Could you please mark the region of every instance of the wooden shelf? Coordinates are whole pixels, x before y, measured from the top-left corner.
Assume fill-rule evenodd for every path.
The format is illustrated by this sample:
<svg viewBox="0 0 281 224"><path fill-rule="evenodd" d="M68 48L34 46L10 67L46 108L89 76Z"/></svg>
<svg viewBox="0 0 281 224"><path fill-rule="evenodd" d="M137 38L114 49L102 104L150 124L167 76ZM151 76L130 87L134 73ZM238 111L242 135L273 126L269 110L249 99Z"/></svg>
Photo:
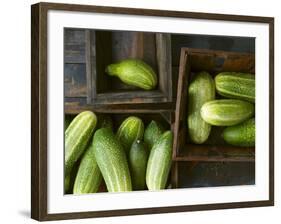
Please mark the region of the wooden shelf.
<svg viewBox="0 0 281 224"><path fill-rule="evenodd" d="M64 109L66 114L77 114L81 112L86 110L90 110L94 112L107 113L159 113L174 112L175 108L175 103L171 102L172 103L165 103L143 104L122 104L122 106L113 104L109 105L95 105L87 104L87 98L85 97L78 97L74 98L65 98Z"/></svg>
<svg viewBox="0 0 281 224"><path fill-rule="evenodd" d="M172 159L175 161L200 161L205 162L203 161L210 162L254 162L255 160L255 148L253 147L238 147L226 146L222 146L200 145L188 144L181 148L181 149L179 154Z"/></svg>

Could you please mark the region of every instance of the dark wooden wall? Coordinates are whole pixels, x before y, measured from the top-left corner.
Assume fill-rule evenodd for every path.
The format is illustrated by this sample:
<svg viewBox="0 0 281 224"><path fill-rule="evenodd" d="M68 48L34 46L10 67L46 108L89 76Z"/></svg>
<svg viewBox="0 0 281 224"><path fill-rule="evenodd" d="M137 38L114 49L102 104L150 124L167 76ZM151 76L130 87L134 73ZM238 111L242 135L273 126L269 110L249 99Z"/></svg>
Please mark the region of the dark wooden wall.
<svg viewBox="0 0 281 224"><path fill-rule="evenodd" d="M85 31L78 29L65 29L64 42L64 80L65 86L64 84L65 97L86 97L87 92L86 75L85 52Z"/></svg>

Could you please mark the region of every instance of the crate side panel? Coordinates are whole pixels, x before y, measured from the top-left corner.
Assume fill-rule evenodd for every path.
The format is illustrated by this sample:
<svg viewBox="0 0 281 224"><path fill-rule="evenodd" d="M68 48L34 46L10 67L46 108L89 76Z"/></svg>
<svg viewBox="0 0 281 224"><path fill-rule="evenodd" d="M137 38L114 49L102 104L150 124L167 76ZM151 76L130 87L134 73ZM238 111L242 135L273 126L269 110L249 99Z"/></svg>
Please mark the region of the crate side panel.
<svg viewBox="0 0 281 224"><path fill-rule="evenodd" d="M179 180L178 187L181 188L209 187L220 186L250 185L255 184L255 163L237 163L215 162L179 162Z"/></svg>

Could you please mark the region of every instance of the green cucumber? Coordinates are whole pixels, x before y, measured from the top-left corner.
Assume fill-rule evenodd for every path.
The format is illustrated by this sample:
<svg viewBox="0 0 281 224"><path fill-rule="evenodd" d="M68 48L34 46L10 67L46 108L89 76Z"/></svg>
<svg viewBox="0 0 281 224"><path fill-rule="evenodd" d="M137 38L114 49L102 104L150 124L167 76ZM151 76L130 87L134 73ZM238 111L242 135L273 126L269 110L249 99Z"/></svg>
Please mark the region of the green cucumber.
<svg viewBox="0 0 281 224"><path fill-rule="evenodd" d="M93 144L90 144L90 145L87 150L84 154L81 161L75 180L73 189L73 193L76 194L96 193L98 190L102 180L102 176L96 161L93 148Z"/></svg>
<svg viewBox="0 0 281 224"><path fill-rule="evenodd" d="M112 76L117 76L120 80L126 84L134 86L141 88L145 90L150 90L155 88L157 84L157 76L153 69L147 64L144 62L140 60L136 59L126 59L118 63L109 65L106 69L106 73Z"/></svg>
<svg viewBox="0 0 281 224"><path fill-rule="evenodd" d="M171 131L165 131L161 136L158 141L154 144L151 150L148 160L146 174L146 183L149 190L160 190L165 188L167 183L168 176L170 171L172 160L172 144L173 136Z"/></svg>
<svg viewBox="0 0 281 224"><path fill-rule="evenodd" d="M163 134L164 130L164 129L161 124L153 120L152 120L146 128L144 132L144 141L148 146L148 147L150 151L152 147L162 134Z"/></svg>
<svg viewBox="0 0 281 224"><path fill-rule="evenodd" d="M238 124L246 120L254 115L254 105L246 101L230 99L223 99L219 100L216 100L210 101L204 104L201 109L201 117L208 123L212 125L219 126L230 126Z"/></svg>
<svg viewBox="0 0 281 224"><path fill-rule="evenodd" d="M248 120L243 122L243 123L233 126L228 127L224 129L223 133L223 137L226 143L236 146L247 147L254 147L255 145L255 118L252 118Z"/></svg>
<svg viewBox="0 0 281 224"><path fill-rule="evenodd" d="M210 74L206 72L201 72L196 74L192 80L189 86L188 91L188 113L187 122L189 134L190 138L193 143L200 144L204 143L208 138L211 131L211 125L204 121L200 115L200 111L203 104L207 102L215 99L215 86L214 81Z"/></svg>
<svg viewBox="0 0 281 224"><path fill-rule="evenodd" d="M139 139L140 140L144 139L143 138L144 129L144 125L141 119L137 117L133 116L131 116L129 117L123 121L116 133L117 138L122 144L127 154L128 154L130 149L133 142Z"/></svg>
<svg viewBox="0 0 281 224"><path fill-rule="evenodd" d="M228 98L232 98L244 100L252 102L255 102L255 76L252 74L245 73L229 72L223 72L218 74L215 78L216 89L219 94L223 96Z"/></svg>
<svg viewBox="0 0 281 224"><path fill-rule="evenodd" d="M105 181L107 188L108 192L123 192L132 190L132 185L131 180L126 154L121 144L111 130L107 128L101 128L95 132L93 140L93 148L95 157L99 168Z"/></svg>
<svg viewBox="0 0 281 224"><path fill-rule="evenodd" d="M82 155L86 148L91 138L95 128L97 121L96 115L93 112L89 111L84 111L76 116L68 127L66 131L65 132L65 176L69 175L74 164L80 157Z"/></svg>
<svg viewBox="0 0 281 224"><path fill-rule="evenodd" d="M132 144L129 155L129 166L131 174L133 189L134 190L144 190L146 187L146 171L147 163L149 152L146 147L143 141L137 140Z"/></svg>

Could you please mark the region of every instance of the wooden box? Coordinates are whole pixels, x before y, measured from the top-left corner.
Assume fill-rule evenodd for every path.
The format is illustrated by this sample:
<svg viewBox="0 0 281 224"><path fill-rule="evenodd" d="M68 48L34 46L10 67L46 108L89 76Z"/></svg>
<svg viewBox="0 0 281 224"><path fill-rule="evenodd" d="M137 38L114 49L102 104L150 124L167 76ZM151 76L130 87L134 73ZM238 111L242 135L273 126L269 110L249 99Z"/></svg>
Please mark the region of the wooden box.
<svg viewBox="0 0 281 224"><path fill-rule="evenodd" d="M173 132L174 116L174 112L158 113L152 110L144 112L143 114L143 111L138 110L131 112L130 112L126 110L121 110L122 105L117 105L121 108L118 110L107 111L105 110L94 110L93 113L94 111L98 117L101 114L105 114L109 115L112 119L113 123L113 129L115 133L116 133L119 127L124 120L130 116L136 116L140 118L143 122L145 127L153 120L154 120L162 124L164 129L167 130L172 130ZM73 186L75 179L81 160L81 157L75 164L71 174L71 187L69 188L73 188ZM98 191L99 192L107 192L106 187L106 186L103 180ZM169 178L167 182L167 187L170 188L172 187L171 179L172 179L170 175ZM72 120L75 116L67 114L66 116L68 116ZM73 193L67 192L65 193L67 194L71 194Z"/></svg>
<svg viewBox="0 0 281 224"><path fill-rule="evenodd" d="M188 186L192 187L194 183L201 186L217 186L219 182L222 185L231 185L230 178L235 179L235 185L246 184L253 184L255 171L254 167L255 155L255 147L244 148L231 146L226 144L221 137L223 128L213 126L211 133L207 141L203 144L194 144L190 142L187 127L187 120L188 102L187 93L190 80L195 72L206 71L213 76L222 71L244 72L255 73L255 58L254 54L231 52L200 49L182 48L180 59L179 74L178 89L176 105L174 130L173 159L174 163L172 172L173 184L173 188L184 187ZM221 181L215 181L211 171L218 172L216 167L224 165L226 167L218 169L226 171L230 170L221 176L224 176L218 179ZM205 182L200 185L196 179L196 172ZM246 169L243 171L234 167L242 163L248 163L237 167L243 167ZM188 181L183 184L184 172ZM229 184L223 184L226 180ZM195 182L191 181L192 177ZM236 162L235 166L232 162Z"/></svg>
<svg viewBox="0 0 281 224"><path fill-rule="evenodd" d="M123 32L115 31L86 30L86 63L87 85L87 103L97 105L128 104L161 103L172 102L172 83L171 40L170 34L141 32L121 31ZM135 58L143 60L155 70L158 77L158 84L155 89L149 91L127 85L121 82L118 78L110 76L105 73L105 69L109 64L114 63L127 58Z"/></svg>

